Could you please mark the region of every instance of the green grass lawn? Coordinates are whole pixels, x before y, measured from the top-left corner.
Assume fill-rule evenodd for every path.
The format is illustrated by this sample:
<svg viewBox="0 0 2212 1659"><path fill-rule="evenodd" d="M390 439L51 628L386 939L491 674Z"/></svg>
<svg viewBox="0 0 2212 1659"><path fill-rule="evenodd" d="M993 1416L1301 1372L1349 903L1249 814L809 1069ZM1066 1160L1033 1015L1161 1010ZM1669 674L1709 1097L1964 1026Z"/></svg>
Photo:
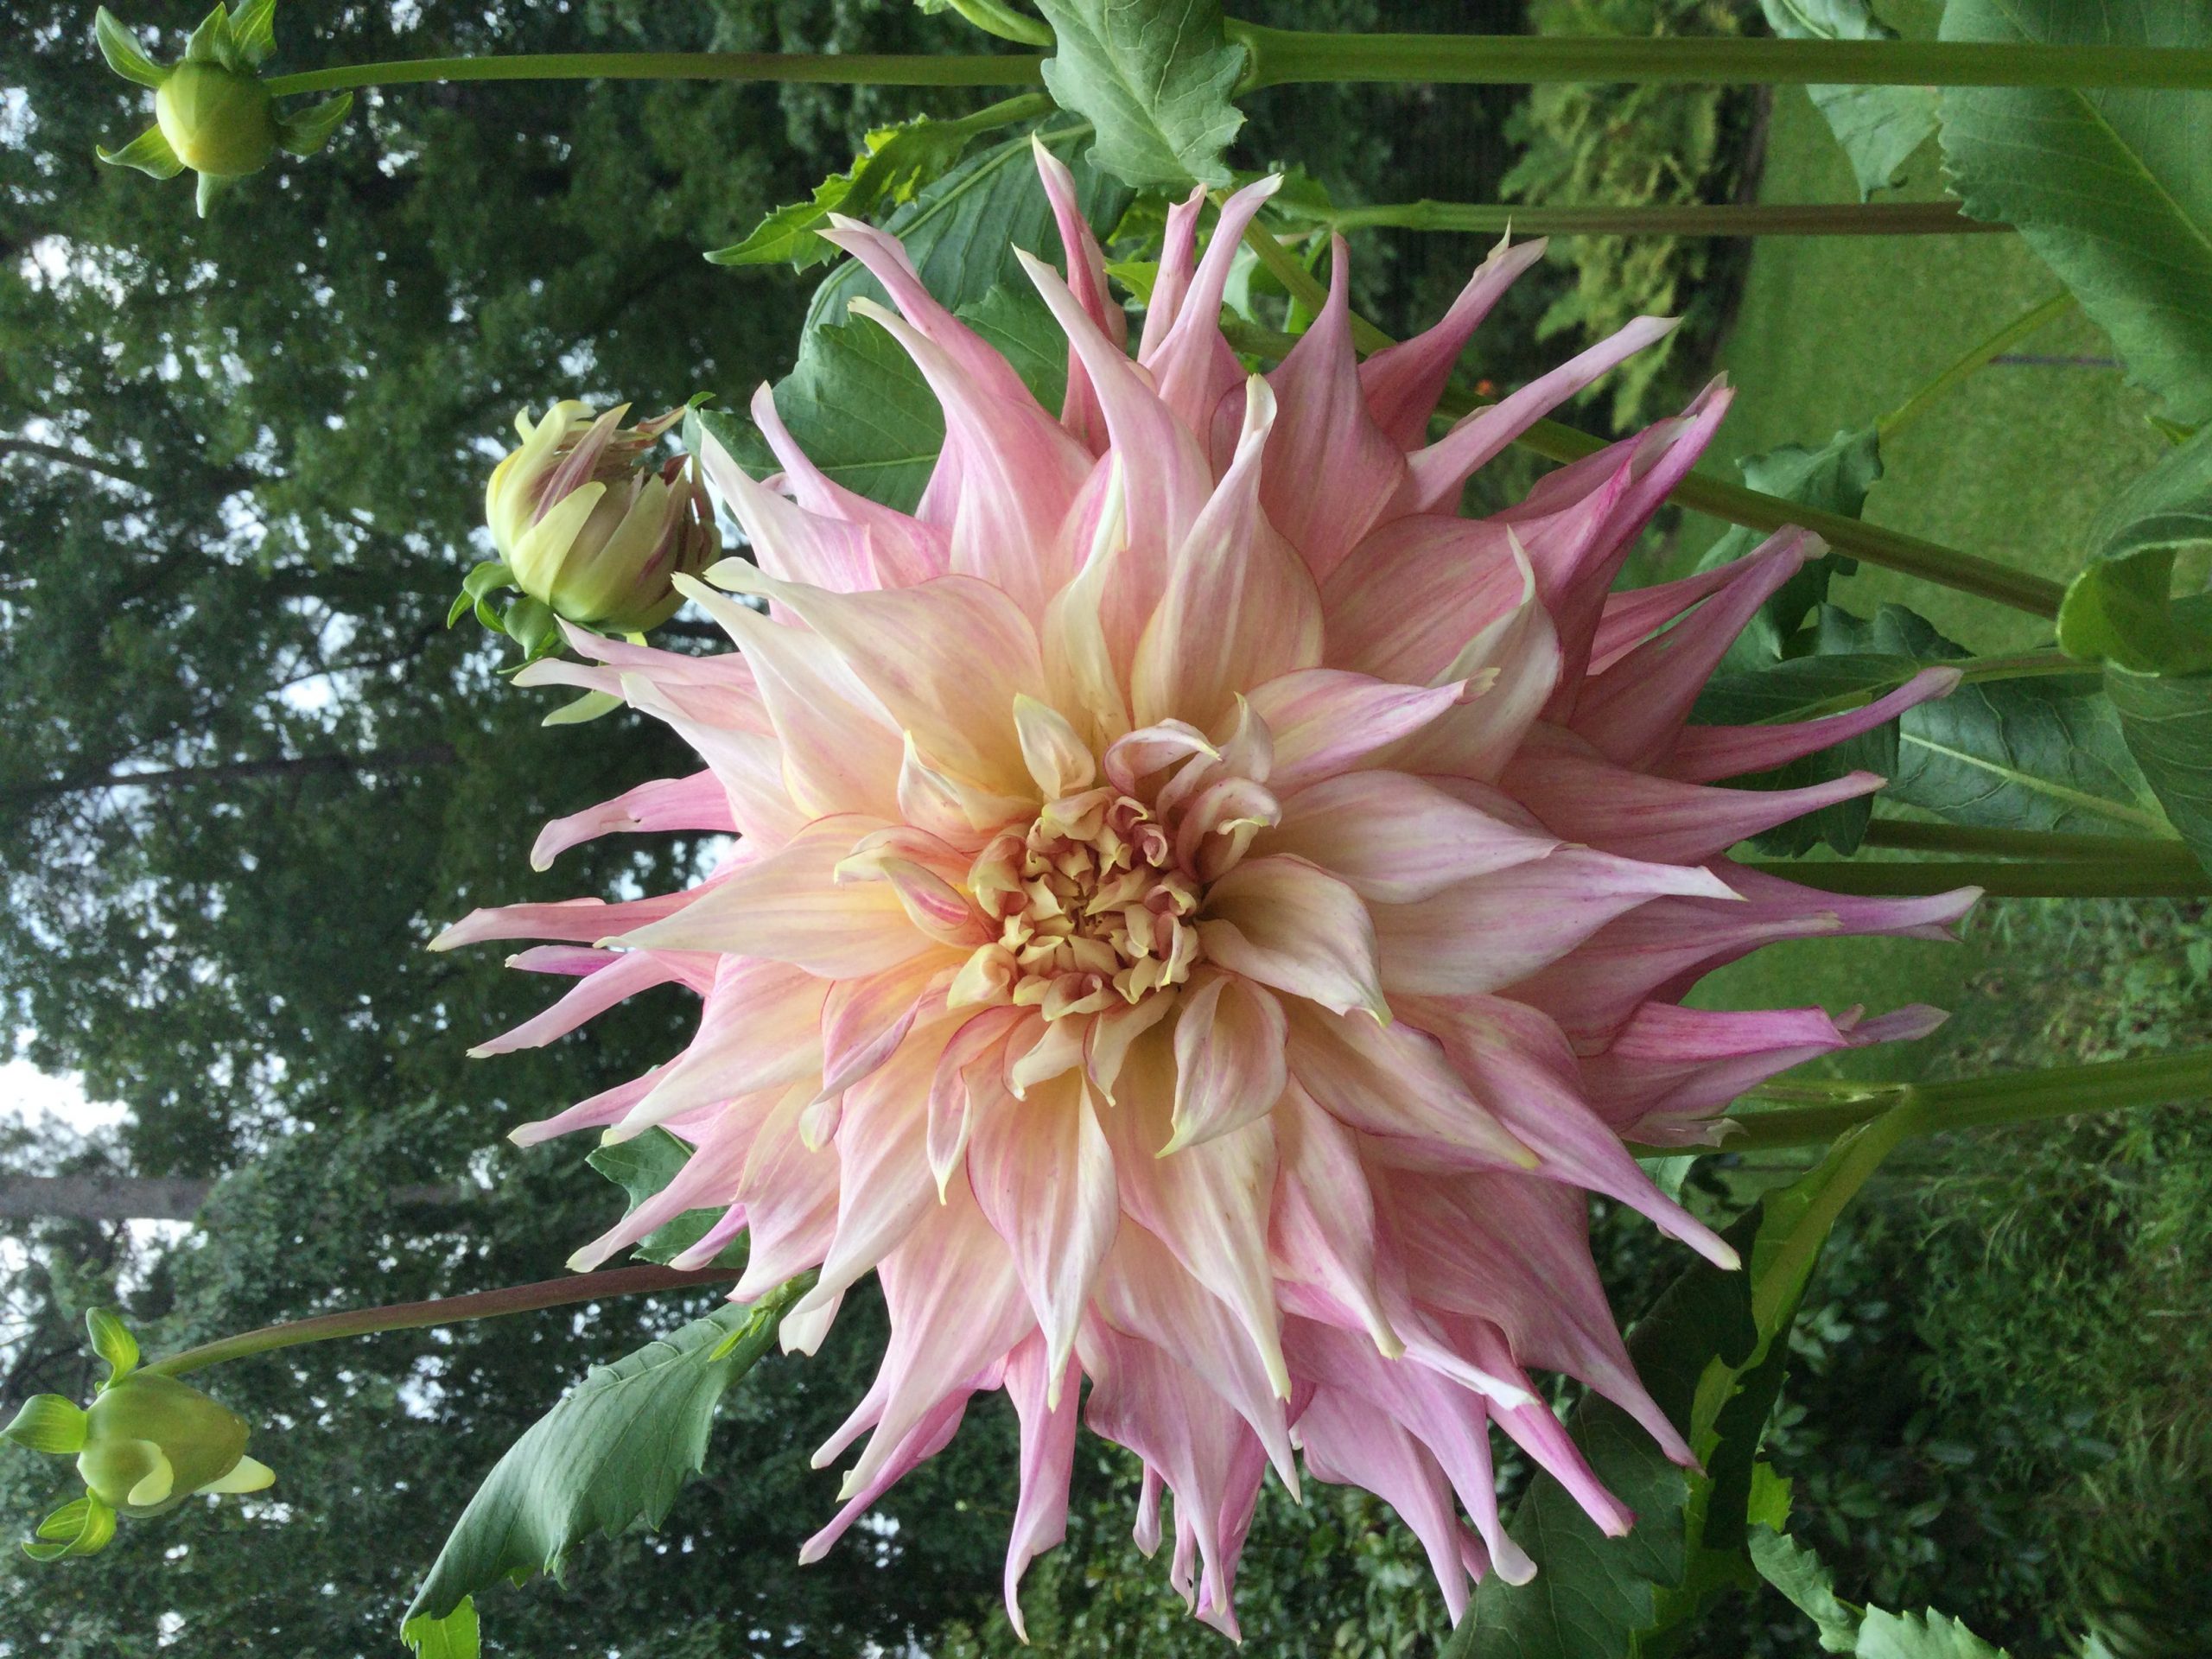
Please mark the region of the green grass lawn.
<svg viewBox="0 0 2212 1659"><path fill-rule="evenodd" d="M1718 354L1738 395L1705 469L1733 480L1733 459L1792 442L1812 444L1888 413L1965 353L2060 289L2056 278L2012 236L1762 239L1753 256L1738 315ZM2063 581L2085 560L2084 533L2101 505L2165 447L2146 420L2152 401L2111 367L1993 364L1897 435L1866 510L1868 519ZM1970 927L1963 947L1881 940L1821 941L1770 949L1707 982L1698 1000L1713 1006L1928 1002L1961 1009L1967 984L1986 965L1993 904ZM1832 590L1836 602L1865 614L1885 602L1904 602L1975 650L2002 651L2047 642L2047 626L2032 617L1865 565ZM1760 197L1774 203L1851 200L1851 172L1823 120L1801 91L1777 90ZM2106 338L2076 310L2013 349L2039 356L2110 358ZM1850 1055L1834 1068L1864 1076L1914 1076L1972 1035L1964 1029L1916 1050ZM1939 196L1938 157L1932 143L1915 161L1906 197ZM1684 566L1725 527L1693 518L1681 537Z"/></svg>

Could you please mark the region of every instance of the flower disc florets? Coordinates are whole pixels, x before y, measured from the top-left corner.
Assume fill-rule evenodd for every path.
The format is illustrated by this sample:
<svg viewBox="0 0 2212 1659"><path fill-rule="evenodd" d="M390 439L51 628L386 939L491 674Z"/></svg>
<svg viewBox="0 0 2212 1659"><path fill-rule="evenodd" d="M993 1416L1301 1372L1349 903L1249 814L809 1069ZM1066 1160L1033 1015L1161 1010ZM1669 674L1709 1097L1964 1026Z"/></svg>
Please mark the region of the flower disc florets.
<svg viewBox="0 0 2212 1659"><path fill-rule="evenodd" d="M1341 245L1330 304L1271 374L1248 375L1217 327L1236 242L1273 184L1233 196L1200 259L1201 193L1175 209L1134 363L1066 170L1040 157L1068 259L1027 269L1071 342L1067 398L1056 420L990 345L931 298L894 240L844 220L827 234L866 264L897 308L855 305L906 349L946 409L945 447L913 514L861 499L817 468L762 393L753 413L784 472L772 490L708 442L701 463L744 530L750 555L675 584L723 626L735 654L683 657L571 632L588 664L538 661L521 677L621 698L687 737L705 765L548 827L533 861L606 832L678 829L734 836L729 855L694 888L618 903L525 904L473 914L440 939L549 938L517 964L579 981L557 1006L480 1052L545 1042L639 988L677 982L704 999L698 1036L665 1066L518 1133L526 1141L588 1126L620 1141L664 1126L692 1150L680 1174L575 1258L589 1268L687 1209L721 1212L680 1267L748 1236L742 1300L815 1272L781 1327L786 1346L812 1351L855 1285L880 1281L892 1331L878 1382L818 1459L867 1440L810 1560L954 1432L971 1396L1003 1388L1021 1420L1022 1471L1007 1581L1061 1536L1078 1418L1142 1460L1140 1541L1160 1541L1162 1491L1174 1494L1172 1580L1201 1616L1232 1631L1235 1561L1266 1472L1365 1484L1418 1531L1455 1616L1481 1573L1524 1580L1535 1567L1499 1523L1489 1431L1501 1429L1612 1533L1632 1519L1568 1440L1527 1368L1563 1370L1619 1404L1680 1462L1694 1452L1636 1377L1588 1252L1586 1194L1605 1193L1725 1267L1734 1252L1651 1183L1626 1147L1709 1140L1713 1112L1754 1082L1817 1052L1927 1029L1929 1014L1715 1013L1681 1006L1698 975L1771 940L1852 931L1938 937L1973 897L1874 900L1810 891L1728 861L1736 842L1880 783L1863 772L1798 790L1714 788L1865 732L1956 679L1934 670L1878 702L1800 726L1692 727L1689 709L1734 634L1818 547L1792 531L1725 569L1625 594L1609 591L1633 541L1706 443L1728 401L1716 385L1681 416L1554 474L1497 518L1455 516L1470 471L1667 326L1649 318L1427 442L1429 416L1471 329L1541 245L1497 251L1431 333L1360 363L1353 353Z"/></svg>

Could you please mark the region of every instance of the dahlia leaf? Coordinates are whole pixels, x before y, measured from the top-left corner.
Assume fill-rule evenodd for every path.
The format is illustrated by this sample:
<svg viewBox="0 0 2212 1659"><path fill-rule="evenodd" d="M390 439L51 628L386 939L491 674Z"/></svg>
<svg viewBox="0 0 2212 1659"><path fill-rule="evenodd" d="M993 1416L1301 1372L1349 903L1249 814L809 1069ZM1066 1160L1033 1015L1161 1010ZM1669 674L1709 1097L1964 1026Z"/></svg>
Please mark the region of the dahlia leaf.
<svg viewBox="0 0 2212 1659"><path fill-rule="evenodd" d="M625 1189L632 1211L667 1186L690 1160L691 1149L668 1131L656 1127L628 1141L597 1147L586 1159L592 1167ZM723 1215L719 1209L700 1209L687 1211L645 1236L632 1249L632 1255L648 1262L664 1264L691 1248ZM715 1259L719 1265L741 1266L746 1257L742 1242L733 1244Z"/></svg>
<svg viewBox="0 0 2212 1659"><path fill-rule="evenodd" d="M2094 560L2069 586L2058 617L2057 643L2070 655L2089 662L2106 661L2137 674L2193 674L2212 669L2212 601L2200 594L2176 601L2170 592L2177 553L2212 543L2212 432L2206 432L2171 453L2132 485L2102 513L2089 538L2098 550Z"/></svg>
<svg viewBox="0 0 2212 1659"><path fill-rule="evenodd" d="M1899 723L1897 761L1883 797L1891 803L1921 807L1958 823L1982 827L2111 833L2118 830L2170 836L2174 831L2132 752L2113 703L2085 673L1973 683L1907 712ZM1818 633L1823 648L1892 653L1937 664L1967 654L1904 607L1885 606L1871 622L1823 607Z"/></svg>
<svg viewBox="0 0 2212 1659"><path fill-rule="evenodd" d="M1851 162L1863 200L1897 183L1899 170L1936 130L1939 95L1936 87L1917 86L1811 86L1807 89ZM1761 0L1762 10L1775 35L1783 38L1838 41L1885 41L1898 39L1897 33L1875 19L1866 0Z"/></svg>
<svg viewBox="0 0 2212 1659"><path fill-rule="evenodd" d="M1894 1614L1878 1608L1868 1608L1853 1651L1863 1659L2008 1659L2007 1652L1980 1638L1957 1621L1932 1610L1923 1615L1908 1612Z"/></svg>
<svg viewBox="0 0 2212 1659"><path fill-rule="evenodd" d="M2012 223L2109 336L2132 378L2163 398L2172 418L2192 424L2212 418L2212 313L2202 302L2212 282L2212 164L2202 136L2212 125L2212 91L1979 87L1948 89L1942 97L1941 117L1946 168L1970 217ZM1944 40L2192 48L2212 47L2212 8L2147 0L1955 0L1942 18Z"/></svg>
<svg viewBox="0 0 2212 1659"><path fill-rule="evenodd" d="M1219 0L1039 0L1056 39L1055 54L1042 67L1046 86L1063 107L1090 118L1097 133L1092 154L1099 166L1135 187L1228 184L1231 180L1224 153L1244 120L1230 99L1247 66L1247 52L1227 37Z"/></svg>
<svg viewBox="0 0 2212 1659"><path fill-rule="evenodd" d="M657 1529L688 1477L702 1470L709 1432L719 1399L772 1347L782 1316L807 1285L804 1277L773 1291L749 1308L726 1306L608 1365L596 1368L507 1450L467 1506L405 1615L405 1626L450 1622L463 1601L505 1578L519 1583L541 1570L560 1578L570 1549L595 1532L613 1535L639 1522ZM738 1339L727 1353L715 1352L732 1336Z"/></svg>
<svg viewBox="0 0 2212 1659"><path fill-rule="evenodd" d="M983 149L919 191L884 221L887 232L898 238L931 294L949 308L959 312L1001 284L1025 296L1033 292L1015 251L1058 247L1058 237L1050 203L1038 179L1030 135L1023 132ZM1071 166L1079 205L1096 233L1104 237L1128 207L1131 192L1074 155L1085 132L1081 126L1047 123L1034 134L1048 150ZM807 332L844 324L853 297L888 300L882 288L857 261L848 261L830 271L818 286L805 316Z"/></svg>
<svg viewBox="0 0 2212 1659"><path fill-rule="evenodd" d="M441 1619L421 1614L409 1618L402 1624L402 1637L418 1659L480 1659L480 1625L472 1597L464 1597L452 1612Z"/></svg>
<svg viewBox="0 0 2212 1659"><path fill-rule="evenodd" d="M1741 459L1738 464L1748 487L1783 499L1853 518L1861 516L1866 494L1883 473L1878 434L1872 428L1840 431L1817 449L1792 444ZM1803 654L1803 642L1796 637L1809 612L1827 600L1830 581L1855 573L1857 562L1833 552L1808 563L1764 604L1722 660L1722 671L1757 668L1786 657ZM1761 533L1739 526L1721 537L1699 562L1699 570L1713 569L1748 556L1764 538Z"/></svg>
<svg viewBox="0 0 2212 1659"><path fill-rule="evenodd" d="M1854 1654L1864 1611L1842 1601L1835 1592L1832 1571L1813 1551L1784 1533L1761 1528L1754 1530L1749 1541L1750 1554L1760 1577L1783 1594L1816 1624L1821 1649L1828 1653Z"/></svg>
<svg viewBox="0 0 2212 1659"><path fill-rule="evenodd" d="M1833 1179L1850 1175L1846 1147L1834 1151L1798 1182L1767 1194L1723 1235L1744 1259L1744 1269L1726 1273L1701 1260L1687 1268L1629 1332L1629 1352L1653 1398L1682 1432L1702 1469L1677 1469L1622 1410L1592 1394L1577 1408L1568 1426L1599 1479L1638 1516L1636 1528L1624 1538L1606 1538L1555 1479L1537 1476L1512 1519L1510 1533L1540 1566L1535 1579L1517 1586L1492 1573L1478 1585L1471 1611L1443 1651L1443 1659L1584 1659L1593 1654L1637 1656L1645 1641L1694 1617L1722 1591L1756 1583L1748 1548L1755 1524L1775 1517L1780 1483L1758 1463L1758 1451L1789 1363L1788 1334L1833 1218L1820 1205Z"/></svg>
<svg viewBox="0 0 2212 1659"><path fill-rule="evenodd" d="M2202 865L2212 871L2212 675L2188 677L2144 676L2107 664L2103 683L2126 745L2171 823Z"/></svg>

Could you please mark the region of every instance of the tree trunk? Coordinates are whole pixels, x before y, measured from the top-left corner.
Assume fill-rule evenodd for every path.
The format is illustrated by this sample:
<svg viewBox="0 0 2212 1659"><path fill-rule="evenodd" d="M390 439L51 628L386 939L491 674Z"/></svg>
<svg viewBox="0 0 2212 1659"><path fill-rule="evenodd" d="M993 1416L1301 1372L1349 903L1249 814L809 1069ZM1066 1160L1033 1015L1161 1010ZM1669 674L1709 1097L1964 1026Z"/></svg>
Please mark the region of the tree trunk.
<svg viewBox="0 0 2212 1659"><path fill-rule="evenodd" d="M415 748L284 757L134 772L106 772L95 776L12 785L0 790L0 799L28 800L112 788L160 789L270 776L341 772L368 772L451 763L457 757L451 744L439 743Z"/></svg>
<svg viewBox="0 0 2212 1659"><path fill-rule="evenodd" d="M130 1177L92 1174L45 1176L0 1174L0 1220L61 1219L106 1222L133 1220L190 1221L195 1217L215 1183L208 1177ZM466 1188L438 1185L409 1185L392 1189L388 1197L400 1205L441 1205L461 1201L468 1195Z"/></svg>

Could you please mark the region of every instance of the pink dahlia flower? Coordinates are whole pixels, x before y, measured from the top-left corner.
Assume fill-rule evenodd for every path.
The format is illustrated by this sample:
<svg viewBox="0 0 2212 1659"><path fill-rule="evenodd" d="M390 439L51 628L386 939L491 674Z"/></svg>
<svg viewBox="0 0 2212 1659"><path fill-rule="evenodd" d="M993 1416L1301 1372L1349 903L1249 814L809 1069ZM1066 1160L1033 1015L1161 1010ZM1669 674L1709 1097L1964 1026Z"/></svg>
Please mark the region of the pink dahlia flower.
<svg viewBox="0 0 2212 1659"><path fill-rule="evenodd" d="M1232 1576L1265 1471L1357 1484L1383 1497L1419 1535L1455 1618L1475 1576L1535 1570L1499 1525L1488 1432L1496 1424L1614 1534L1633 1518L1594 1478L1528 1374L1560 1370L1620 1404L1681 1463L1692 1453L1633 1374L1587 1249L1585 1192L1603 1193L1725 1267L1732 1250L1649 1182L1624 1146L1708 1141L1715 1109L1760 1078L1823 1051L1925 1031L1935 1016L1707 1012L1681 1006L1699 976L1770 940L1847 932L1942 938L1974 898L1844 899L1730 866L1723 849L1782 821L1878 787L1869 773L1791 791L1713 788L1865 732L1954 681L1936 670L1870 707L1795 726L1687 727L1691 703L1732 636L1819 546L1793 530L1730 567L1651 589L1608 591L1629 544L1704 447L1729 401L1716 385L1680 416L1547 477L1522 505L1487 520L1453 516L1465 480L1541 414L1668 328L1645 319L1428 442L1430 414L1471 331L1542 245L1498 251L1429 333L1359 363L1351 342L1341 247L1328 308L1272 375L1248 375L1217 327L1230 257L1271 181L1235 196L1200 259L1198 195L1177 208L1135 361L1064 168L1040 152L1070 272L1025 263L1070 340L1070 391L1056 420L994 349L927 295L895 239L848 221L830 234L887 289L897 311L857 302L907 350L946 410L944 452L912 517L842 489L792 443L764 391L752 408L785 473L763 486L709 446L705 467L753 552L709 573L762 608L680 576L739 649L702 659L574 633L590 665L541 661L524 677L613 692L682 733L706 765L548 827L534 861L613 830L723 831L737 836L718 868L689 891L611 904L591 899L477 911L439 941L550 938L517 964L578 979L558 1005L480 1052L543 1043L644 986L678 981L704 999L697 1037L667 1065L516 1135L667 1128L694 1149L675 1181L574 1258L588 1268L685 1210L721 1210L691 1263L749 1236L742 1300L816 1268L782 1340L812 1351L853 1285L878 1275L892 1330L876 1383L817 1460L866 1440L809 1560L955 1431L972 1395L1003 1387L1020 1414L1022 1472L1005 1584L1062 1536L1077 1418L1142 1459L1138 1538L1152 1548L1173 1493L1173 1583L1201 1616L1233 1634Z"/></svg>

